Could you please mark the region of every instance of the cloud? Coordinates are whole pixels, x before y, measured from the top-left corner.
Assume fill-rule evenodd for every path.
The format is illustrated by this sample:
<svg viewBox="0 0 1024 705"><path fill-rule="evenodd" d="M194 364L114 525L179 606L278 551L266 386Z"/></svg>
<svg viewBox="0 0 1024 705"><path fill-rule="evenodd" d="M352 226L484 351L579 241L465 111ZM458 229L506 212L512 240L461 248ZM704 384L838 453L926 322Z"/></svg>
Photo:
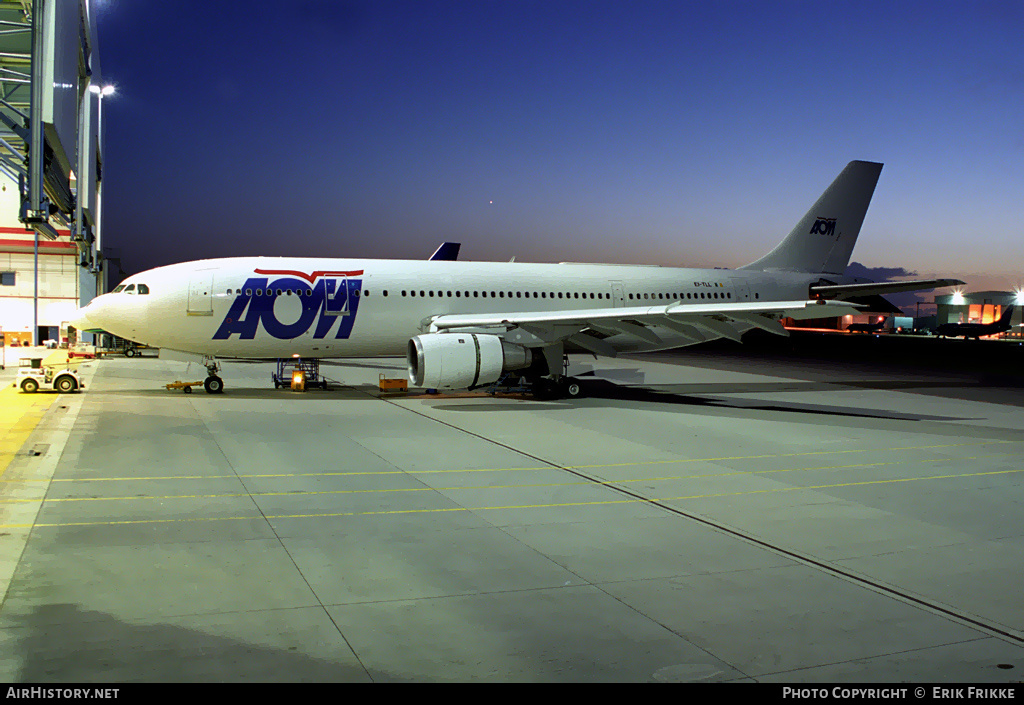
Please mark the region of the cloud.
<svg viewBox="0 0 1024 705"><path fill-rule="evenodd" d="M846 275L858 278L868 279L872 281L892 281L907 277L919 276L916 271L910 271L902 267L868 267L858 262L851 262L847 268Z"/></svg>
<svg viewBox="0 0 1024 705"><path fill-rule="evenodd" d="M879 282L886 281L895 281L911 277L919 276L918 272L908 270L903 267L868 267L858 262L851 262L846 271L847 276ZM928 290L919 292L902 292L884 295L884 298L889 301L909 315L916 315L919 309L918 305L932 307L934 299L935 291Z"/></svg>

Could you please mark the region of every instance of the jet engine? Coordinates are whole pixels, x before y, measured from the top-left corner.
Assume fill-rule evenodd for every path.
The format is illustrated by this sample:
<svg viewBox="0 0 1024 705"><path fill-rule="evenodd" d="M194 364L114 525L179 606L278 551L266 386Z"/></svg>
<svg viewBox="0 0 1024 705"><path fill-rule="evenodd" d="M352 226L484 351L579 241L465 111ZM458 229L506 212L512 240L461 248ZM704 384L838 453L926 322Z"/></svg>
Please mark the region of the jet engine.
<svg viewBox="0 0 1024 705"><path fill-rule="evenodd" d="M468 388L494 383L506 371L527 368L532 364L532 353L528 348L507 342L495 335L481 334L435 333L415 336L408 343L407 359L411 386L428 388Z"/></svg>

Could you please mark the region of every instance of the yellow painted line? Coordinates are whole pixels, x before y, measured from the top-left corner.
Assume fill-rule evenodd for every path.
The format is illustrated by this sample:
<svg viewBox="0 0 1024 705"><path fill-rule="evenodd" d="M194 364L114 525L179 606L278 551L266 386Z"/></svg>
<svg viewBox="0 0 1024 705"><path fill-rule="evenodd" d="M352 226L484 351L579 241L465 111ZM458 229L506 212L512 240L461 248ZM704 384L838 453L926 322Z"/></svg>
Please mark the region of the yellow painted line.
<svg viewBox="0 0 1024 705"><path fill-rule="evenodd" d="M639 483L718 478L736 476L768 475L795 472L841 470L890 466L904 464L948 462L957 462L998 457L1019 457L1021 453L1000 453L966 457L887 461L881 462L826 466L806 468L800 467L753 471L734 471L692 475L664 476L615 480L603 480L497 485L477 485L442 487L318 490L302 491L257 492L172 495L145 495L48 498L42 500L46 504L72 502L152 500L218 499L223 498L337 495L384 494L433 491L442 492L471 491L501 489L519 489L586 486L605 487L625 486ZM37 499L15 499L5 500L0 497L0 503L37 502Z"/></svg>
<svg viewBox="0 0 1024 705"><path fill-rule="evenodd" d="M376 471L362 472L281 473L265 474L199 475L148 476L81 478L55 478L49 481L54 483L69 482L109 482L132 481L264 479L285 478L409 475L454 474L556 470L561 469L576 470L654 465L697 463L745 460L755 460L879 452L884 453L1004 444L1020 444L1024 441L999 440L977 442L898 447L872 447L868 448L809 451L790 453L655 460L597 464L563 465L554 464L536 467L522 467L459 469ZM21 480L5 480L12 482L21 482ZM947 458L953 462L958 458ZM6 481L0 476L0 482Z"/></svg>
<svg viewBox="0 0 1024 705"><path fill-rule="evenodd" d="M237 516L229 517L204 517L53 523L19 524L0 524L0 529L33 528L55 528L81 526L112 526L169 523L185 523L266 519L303 519L438 513L581 507L661 503L675 501L741 496L886 484L1013 474L1024 472L1024 468L1018 469L959 474L863 481L807 486L797 486L733 492L713 493L660 498L633 498L617 500L539 504L399 510L381 510L357 512L342 512L307 514Z"/></svg>
<svg viewBox="0 0 1024 705"><path fill-rule="evenodd" d="M0 387L0 480L18 452L38 425L45 413L58 396L46 393L26 394L12 386Z"/></svg>

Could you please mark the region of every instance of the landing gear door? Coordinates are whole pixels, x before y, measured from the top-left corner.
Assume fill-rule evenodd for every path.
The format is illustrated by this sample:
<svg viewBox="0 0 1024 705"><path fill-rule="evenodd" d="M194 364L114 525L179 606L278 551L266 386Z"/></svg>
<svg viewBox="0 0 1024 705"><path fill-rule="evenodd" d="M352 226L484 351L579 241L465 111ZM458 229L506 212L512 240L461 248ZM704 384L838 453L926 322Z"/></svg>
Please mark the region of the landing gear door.
<svg viewBox="0 0 1024 705"><path fill-rule="evenodd" d="M210 316L213 312L212 298L213 290L213 270L199 271L192 274L188 291L187 314L191 316Z"/></svg>

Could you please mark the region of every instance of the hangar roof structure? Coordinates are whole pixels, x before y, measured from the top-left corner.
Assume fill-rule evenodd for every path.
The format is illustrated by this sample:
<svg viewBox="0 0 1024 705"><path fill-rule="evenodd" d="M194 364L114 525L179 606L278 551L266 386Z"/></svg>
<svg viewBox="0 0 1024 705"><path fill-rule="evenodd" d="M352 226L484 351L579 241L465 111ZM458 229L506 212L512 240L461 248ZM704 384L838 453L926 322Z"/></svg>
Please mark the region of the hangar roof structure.
<svg viewBox="0 0 1024 705"><path fill-rule="evenodd" d="M0 0L0 173L21 184L22 198L19 220L51 240L56 234L50 222L70 230L85 259L92 263L89 244L98 237L98 185L100 178L99 102L89 94L99 76L99 61L95 46L95 21L90 12L90 0ZM38 142L40 149L32 150L32 142Z"/></svg>
<svg viewBox="0 0 1024 705"><path fill-rule="evenodd" d="M93 0L0 0L0 180L13 182L17 199L11 199L11 188L5 184L5 209L17 210L1 214L5 227L19 223L28 231L34 231L32 239L25 239L18 228L6 227L33 247L33 332L37 337L40 289L38 257L41 239L55 241L62 236L65 248L73 247L80 270L74 277L80 305L95 297L102 267L100 215L102 99L111 89L101 87Z"/></svg>
<svg viewBox="0 0 1024 705"><path fill-rule="evenodd" d="M9 116L19 116L26 121L30 111L31 93L32 26L30 0L0 0L0 101L0 105ZM26 154L26 140L5 122L0 125L0 172L17 182Z"/></svg>

